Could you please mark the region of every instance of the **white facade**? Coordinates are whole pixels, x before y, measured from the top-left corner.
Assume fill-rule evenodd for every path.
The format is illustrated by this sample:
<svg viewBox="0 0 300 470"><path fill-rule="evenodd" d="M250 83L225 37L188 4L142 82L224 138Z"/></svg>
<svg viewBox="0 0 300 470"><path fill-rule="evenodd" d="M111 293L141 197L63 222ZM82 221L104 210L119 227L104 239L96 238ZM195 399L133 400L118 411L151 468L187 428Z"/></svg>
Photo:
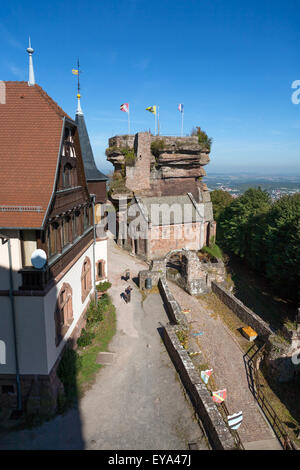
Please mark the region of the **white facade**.
<svg viewBox="0 0 300 470"><path fill-rule="evenodd" d="M93 243L88 248L64 275L54 287L45 295L14 295L16 318L17 343L20 374L49 374L65 344L72 333L81 315L89 303L89 294L82 303L81 288L81 280L82 266L85 259L88 256L93 268ZM6 350L6 364L0 364L0 374L15 374L15 353L13 329L11 298L2 291L9 290L9 269L8 246L0 243L0 284L2 293L0 297L0 341L4 342ZM55 324L55 311L58 294L64 283L70 284L72 291L73 321L60 344L56 346L55 339L56 335ZM11 238L14 291L18 290L21 283L21 276L17 271L22 268L21 253L21 244L18 238ZM107 240L96 241L95 248L95 264L99 260L105 260L105 270L107 274ZM92 293L94 280L92 267L92 287L90 293ZM14 236L18 235L17 231Z"/></svg>

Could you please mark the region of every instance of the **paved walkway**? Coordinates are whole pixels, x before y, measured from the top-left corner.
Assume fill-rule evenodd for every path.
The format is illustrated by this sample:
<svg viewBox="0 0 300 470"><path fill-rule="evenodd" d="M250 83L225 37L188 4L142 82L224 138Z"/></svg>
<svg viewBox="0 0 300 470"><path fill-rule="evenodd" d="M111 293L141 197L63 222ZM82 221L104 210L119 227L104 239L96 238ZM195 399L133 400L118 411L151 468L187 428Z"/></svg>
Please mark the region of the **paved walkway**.
<svg viewBox="0 0 300 470"><path fill-rule="evenodd" d="M191 310L191 326L193 332L204 332L199 341L206 359L209 367L214 369L214 377L216 385L220 389L227 389L228 396L226 400L226 404L230 413L235 413L243 410L244 419L239 431L240 437L246 449L276 449L281 450L281 447L272 430L262 414L251 392L248 387L246 372L243 357L243 353L223 324L221 318L212 318L201 300L192 297L172 282L168 282L170 288L174 296L182 308L186 308Z"/></svg>
<svg viewBox="0 0 300 470"><path fill-rule="evenodd" d="M134 283L129 281L133 288L131 304L125 304L119 294L129 284L120 279L126 268L130 268L132 274L136 276L141 269L147 269L145 265L118 248L113 241L109 239L109 278L113 285L110 291L117 311L117 332L108 348L114 353L113 363L101 369L97 376L95 383L80 402L79 408L71 411L64 416L60 416L38 428L11 433L1 438L0 449L74 449L141 450L187 450L189 443L197 442L199 449L208 449L200 427L194 417L194 412L190 402L186 399L180 382L159 335L158 329L160 324L168 321L159 294L152 294L142 303L141 295Z"/></svg>

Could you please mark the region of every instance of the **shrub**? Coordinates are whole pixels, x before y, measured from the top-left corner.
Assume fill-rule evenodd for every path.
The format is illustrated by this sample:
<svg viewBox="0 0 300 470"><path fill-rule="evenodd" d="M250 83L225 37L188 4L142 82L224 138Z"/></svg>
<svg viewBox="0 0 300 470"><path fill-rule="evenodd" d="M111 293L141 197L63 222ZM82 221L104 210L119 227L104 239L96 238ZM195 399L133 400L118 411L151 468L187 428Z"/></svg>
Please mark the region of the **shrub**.
<svg viewBox="0 0 300 470"><path fill-rule="evenodd" d="M223 254L221 249L217 244L213 244L210 246L204 246L201 251L202 253L206 253L212 257L223 260Z"/></svg>
<svg viewBox="0 0 300 470"><path fill-rule="evenodd" d="M66 402L64 406L67 404L70 405L75 401L77 394L76 375L81 366L81 358L77 352L70 348L66 347L61 360L58 367L57 371L57 375L61 381L64 387ZM61 406L62 404L58 405Z"/></svg>
<svg viewBox="0 0 300 470"><path fill-rule="evenodd" d="M97 323L103 320L103 308L101 308L101 304L100 301L96 302L95 301L91 301L87 313L87 322L88 324L92 324Z"/></svg>
<svg viewBox="0 0 300 470"><path fill-rule="evenodd" d="M153 155L154 155L156 159L158 158L161 152L164 148L165 147L165 143L163 139L159 139L154 141L151 143L151 151Z"/></svg>
<svg viewBox="0 0 300 470"><path fill-rule="evenodd" d="M83 328L81 332L81 334L77 341L77 345L80 347L84 347L89 345L91 344L93 339L95 336L95 334L89 331L87 331Z"/></svg>
<svg viewBox="0 0 300 470"><path fill-rule="evenodd" d="M98 303L98 307L103 309L107 307L110 303L110 296L109 298L108 294L103 294L101 298L99 299Z"/></svg>
<svg viewBox="0 0 300 470"><path fill-rule="evenodd" d="M191 134L193 136L198 136L198 143L206 147L210 150L211 148L212 142L212 138L209 138L206 132L202 130L201 129L198 125L197 127L192 129Z"/></svg>
<svg viewBox="0 0 300 470"><path fill-rule="evenodd" d="M104 281L100 283L96 286L97 291L101 292L105 292L113 285L108 281Z"/></svg>
<svg viewBox="0 0 300 470"><path fill-rule="evenodd" d="M124 155L125 161L125 165L128 166L134 166L135 162L136 159L135 154L133 149L129 149L125 148L127 149L122 150L122 154Z"/></svg>

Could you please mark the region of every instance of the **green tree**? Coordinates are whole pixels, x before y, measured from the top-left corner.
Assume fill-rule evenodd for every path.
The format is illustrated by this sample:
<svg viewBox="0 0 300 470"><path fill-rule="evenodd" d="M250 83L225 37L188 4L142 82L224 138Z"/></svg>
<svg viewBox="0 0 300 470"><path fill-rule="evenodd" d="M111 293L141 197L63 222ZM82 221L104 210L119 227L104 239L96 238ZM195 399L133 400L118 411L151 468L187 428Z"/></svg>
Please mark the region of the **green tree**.
<svg viewBox="0 0 300 470"><path fill-rule="evenodd" d="M220 233L218 238L225 250L233 253L245 259L250 257L251 250L250 245L253 238L256 227L253 218L260 216L268 212L271 206L271 199L267 192L261 190L261 188L250 188L241 196L236 199L222 211L219 217L219 225L218 229ZM263 252L262 246L261 251Z"/></svg>
<svg viewBox="0 0 300 470"><path fill-rule="evenodd" d="M211 199L213 206L213 208L214 218L217 222L219 218L224 209L234 200L232 196L227 191L219 190L215 190L210 193Z"/></svg>
<svg viewBox="0 0 300 470"><path fill-rule="evenodd" d="M197 127L192 129L191 134L191 136L198 136L198 143L206 147L210 150L211 148L212 142L212 138L209 138L206 132L202 130L198 125Z"/></svg>
<svg viewBox="0 0 300 470"><path fill-rule="evenodd" d="M299 294L300 262L300 193L296 193L295 195L282 197L274 204L268 215L266 223L266 228L264 236L264 242L267 251L266 268L266 276L278 293L287 296L292 300L297 300Z"/></svg>

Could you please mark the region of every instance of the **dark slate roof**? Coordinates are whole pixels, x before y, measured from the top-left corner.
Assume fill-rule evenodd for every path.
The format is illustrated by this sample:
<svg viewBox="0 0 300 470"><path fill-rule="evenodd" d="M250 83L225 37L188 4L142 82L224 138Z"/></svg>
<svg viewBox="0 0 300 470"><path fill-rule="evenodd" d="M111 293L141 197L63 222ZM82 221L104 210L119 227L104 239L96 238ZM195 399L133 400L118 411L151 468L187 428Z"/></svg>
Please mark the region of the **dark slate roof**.
<svg viewBox="0 0 300 470"><path fill-rule="evenodd" d="M83 114L76 114L75 122L76 122L78 129L79 136L83 161L84 165L86 180L89 181L107 181L108 179L96 166L91 145L86 126Z"/></svg>

